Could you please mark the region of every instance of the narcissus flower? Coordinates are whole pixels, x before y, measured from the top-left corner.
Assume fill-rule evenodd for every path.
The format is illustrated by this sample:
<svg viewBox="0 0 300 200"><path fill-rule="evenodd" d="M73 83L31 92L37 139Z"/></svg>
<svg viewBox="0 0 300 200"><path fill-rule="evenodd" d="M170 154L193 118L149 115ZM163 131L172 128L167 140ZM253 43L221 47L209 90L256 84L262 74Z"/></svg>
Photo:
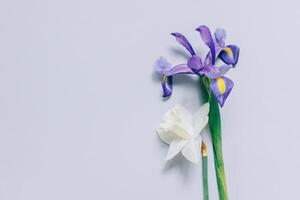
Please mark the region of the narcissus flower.
<svg viewBox="0 0 300 200"><path fill-rule="evenodd" d="M180 106L176 106L166 113L163 118L163 122L157 130L157 132L161 140L170 145L167 155L166 160L170 160L176 155L181 152L182 155L188 160L194 163L199 163L201 156L201 144L202 140L200 134L207 124L208 123L209 103L206 103L193 115L184 108Z"/></svg>
<svg viewBox="0 0 300 200"><path fill-rule="evenodd" d="M225 45L225 31L222 29L217 29L213 37L208 27L204 26L200 26L195 30L199 32L201 37L204 42L210 49L205 58L203 63L201 58L196 54L193 48L185 36L179 33L170 33L175 37L176 41L182 45L190 54L190 56L186 63L185 63L172 67L169 63L165 58L161 58L156 62L155 67L156 71L161 74L162 78L163 97L169 97L172 93L172 76L179 74L193 74L210 78L210 87L214 96L217 100L220 105L223 106L225 101L232 89L234 84L230 79L224 76L238 61L239 53L239 48L234 45ZM224 64L220 66L216 66L216 62L219 58Z"/></svg>

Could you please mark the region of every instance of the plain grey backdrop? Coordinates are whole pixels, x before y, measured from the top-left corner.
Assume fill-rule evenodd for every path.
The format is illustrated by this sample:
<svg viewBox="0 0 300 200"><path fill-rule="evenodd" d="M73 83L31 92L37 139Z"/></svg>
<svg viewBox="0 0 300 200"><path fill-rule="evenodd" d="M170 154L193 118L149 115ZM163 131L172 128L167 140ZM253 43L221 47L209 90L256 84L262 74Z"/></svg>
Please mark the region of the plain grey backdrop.
<svg viewBox="0 0 300 200"><path fill-rule="evenodd" d="M166 164L164 160L168 146L161 142L154 131L161 121L161 116L177 102L193 111L201 105L197 79L189 77L179 77L175 78L174 95L167 101L162 101L160 84L152 75L154 61L160 56L165 56L173 64L186 61L181 48L170 35L170 32L178 31L186 35L200 55L204 55L207 49L194 29L203 23L214 29L221 26L227 30L227 43L239 44L241 51L239 65L227 75L235 81L235 86L222 111L223 129L223 144L229 195L231 200L298 199L300 174L299 96L299 49L300 21L299 2L295 0L242 1L236 0L219 1L213 0L164 0L128 0L124 1L84 0L0 0L0 200L98 200L102 199L159 200L202 200L201 166L188 163L179 156ZM218 200L211 148L209 144L209 181L211 200ZM207 130L202 134L206 143L211 144Z"/></svg>

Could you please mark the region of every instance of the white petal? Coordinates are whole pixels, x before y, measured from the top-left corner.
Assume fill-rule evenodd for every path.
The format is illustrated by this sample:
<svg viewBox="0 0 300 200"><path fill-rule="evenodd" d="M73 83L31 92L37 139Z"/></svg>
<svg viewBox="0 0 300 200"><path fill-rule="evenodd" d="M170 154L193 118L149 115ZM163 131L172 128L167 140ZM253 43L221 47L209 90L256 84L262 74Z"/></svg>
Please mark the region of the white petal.
<svg viewBox="0 0 300 200"><path fill-rule="evenodd" d="M182 148L181 152L184 157L191 162L196 163L198 163L200 160L200 142L201 141L192 139L193 140L189 140L187 144Z"/></svg>
<svg viewBox="0 0 300 200"><path fill-rule="evenodd" d="M183 147L187 144L188 140L173 140L170 145L166 159L166 160L170 160L171 159L180 152Z"/></svg>
<svg viewBox="0 0 300 200"><path fill-rule="evenodd" d="M168 144L169 144L175 139L180 139L178 135L173 132L170 132L172 131L166 129L162 126L160 127L159 127L156 131L161 140Z"/></svg>
<svg viewBox="0 0 300 200"><path fill-rule="evenodd" d="M164 122L161 124L161 128L168 132L173 132L169 134L174 134L178 137L182 139L190 139L193 135L193 130L192 117L190 113L187 110L180 106L176 106L173 108L165 114L163 118Z"/></svg>
<svg viewBox="0 0 300 200"><path fill-rule="evenodd" d="M195 136L199 135L202 130L204 129L208 122L209 105L209 103L204 103L206 104L202 105L193 117L193 124Z"/></svg>

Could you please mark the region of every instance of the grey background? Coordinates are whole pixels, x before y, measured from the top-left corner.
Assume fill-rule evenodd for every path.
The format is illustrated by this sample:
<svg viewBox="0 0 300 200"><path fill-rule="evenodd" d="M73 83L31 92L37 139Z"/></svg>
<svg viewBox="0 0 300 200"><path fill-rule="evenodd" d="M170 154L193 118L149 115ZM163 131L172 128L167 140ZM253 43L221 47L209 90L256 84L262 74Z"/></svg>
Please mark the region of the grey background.
<svg viewBox="0 0 300 200"><path fill-rule="evenodd" d="M202 199L201 167L187 162L180 157L166 164L164 160L168 147L160 141L154 131L161 121L161 116L177 102L193 111L201 105L197 82L193 77L179 77L175 78L174 94L170 100L162 101L160 85L152 75L152 65L159 56L164 55L174 64L184 61L184 56L180 53L182 49L168 33L175 31L183 32L202 56L207 51L194 29L203 23L212 28L223 27L227 30L227 42L240 45L241 51L240 61L237 68L227 75L235 81L235 87L222 111L223 125L223 142L229 195L231 200L284 199L297 199L299 195L300 164L299 155L300 146L299 123L299 65L297 61L299 57L300 14L298 0L266 1L257 0L245 1L231 0L223 1L177 0L153 1L131 0L124 1L82 0L49 0L45 1L31 0L1 0L0 5L0 199L5 200L128 199L161 200L165 199L184 200ZM216 200L217 194L212 154L209 158L210 187L211 199ZM210 144L208 133L203 133L206 143Z"/></svg>

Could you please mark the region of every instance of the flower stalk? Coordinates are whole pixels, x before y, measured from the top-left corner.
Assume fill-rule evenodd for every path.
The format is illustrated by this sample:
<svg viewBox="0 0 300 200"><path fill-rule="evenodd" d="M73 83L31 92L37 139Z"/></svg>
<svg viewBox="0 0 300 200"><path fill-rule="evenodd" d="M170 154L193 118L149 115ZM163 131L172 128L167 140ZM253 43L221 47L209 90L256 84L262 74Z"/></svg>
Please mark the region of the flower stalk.
<svg viewBox="0 0 300 200"><path fill-rule="evenodd" d="M202 158L202 174L203 188L203 192L204 200L209 200L209 196L208 181L208 162L207 158L208 154L206 144L202 142L201 148Z"/></svg>
<svg viewBox="0 0 300 200"><path fill-rule="evenodd" d="M201 77L200 81L201 79L202 96L205 102L209 102L210 104L209 119L209 124L211 135L212 142L213 146L214 161L215 165L215 169L217 181L219 197L220 200L228 200L228 196L226 182L225 174L223 157L222 148L221 125L221 120L219 107L218 103L212 94L212 93L209 87L210 81L210 79L206 77Z"/></svg>

